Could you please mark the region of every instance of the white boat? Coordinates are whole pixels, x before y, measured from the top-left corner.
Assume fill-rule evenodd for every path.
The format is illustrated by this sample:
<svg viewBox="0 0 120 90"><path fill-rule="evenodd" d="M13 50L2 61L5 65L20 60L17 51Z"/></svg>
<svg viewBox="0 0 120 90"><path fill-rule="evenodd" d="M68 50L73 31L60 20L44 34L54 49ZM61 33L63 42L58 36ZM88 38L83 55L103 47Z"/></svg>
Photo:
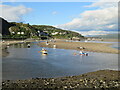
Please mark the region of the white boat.
<svg viewBox="0 0 120 90"><path fill-rule="evenodd" d="M28 44L27 47L30 48L30 44Z"/></svg>
<svg viewBox="0 0 120 90"><path fill-rule="evenodd" d="M80 53L80 55L88 56L88 53Z"/></svg>

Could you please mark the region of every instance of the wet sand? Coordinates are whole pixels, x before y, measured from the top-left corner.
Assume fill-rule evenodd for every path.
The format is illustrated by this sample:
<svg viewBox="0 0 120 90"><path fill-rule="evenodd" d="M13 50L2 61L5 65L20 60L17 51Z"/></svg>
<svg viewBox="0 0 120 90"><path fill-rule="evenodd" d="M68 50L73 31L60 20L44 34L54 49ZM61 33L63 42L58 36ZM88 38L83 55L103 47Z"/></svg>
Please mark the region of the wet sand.
<svg viewBox="0 0 120 90"><path fill-rule="evenodd" d="M120 71L106 70L98 70L100 71L91 72L77 76L62 77L56 78L37 78L25 80L17 80L13 81L8 80L3 82L2 85L3 89L8 88L12 88L17 90L17 88L27 88L25 89L29 88L33 88L48 89L54 89L52 90L56 89L58 90L73 89L78 90L83 88L84 89L86 90L88 88L107 88L107 90L108 90L109 87L112 90L118 90L119 87L120 89L120 79L119 81L120 75L119 76L120 72Z"/></svg>
<svg viewBox="0 0 120 90"><path fill-rule="evenodd" d="M109 46L113 44L102 43L98 43L84 42L67 42L59 40L55 41L57 42L50 42L49 40L49 45L46 45L46 42L42 42L37 45L40 45L42 47L46 47L53 48L54 43L56 46L56 48L64 49L68 49L81 50L76 47L85 47L85 49L83 50L87 51L96 52L111 53L118 54L120 50L114 49L116 48L112 48Z"/></svg>

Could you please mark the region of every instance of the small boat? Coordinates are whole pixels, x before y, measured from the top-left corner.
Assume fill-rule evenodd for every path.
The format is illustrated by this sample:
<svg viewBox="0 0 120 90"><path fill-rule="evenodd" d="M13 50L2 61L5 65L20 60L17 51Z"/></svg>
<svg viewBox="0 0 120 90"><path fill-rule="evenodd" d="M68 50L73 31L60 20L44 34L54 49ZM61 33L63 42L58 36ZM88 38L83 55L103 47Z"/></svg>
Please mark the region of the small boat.
<svg viewBox="0 0 120 90"><path fill-rule="evenodd" d="M43 55L44 54L47 54L49 52L45 51L41 51Z"/></svg>
<svg viewBox="0 0 120 90"><path fill-rule="evenodd" d="M80 55L88 56L88 53L80 53Z"/></svg>
<svg viewBox="0 0 120 90"><path fill-rule="evenodd" d="M39 52L42 52L42 56L43 55L49 54L48 53L46 49L43 49Z"/></svg>
<svg viewBox="0 0 120 90"><path fill-rule="evenodd" d="M85 42L88 42L88 40L85 40Z"/></svg>
<svg viewBox="0 0 120 90"><path fill-rule="evenodd" d="M53 46L54 50L56 47L55 43Z"/></svg>
<svg viewBox="0 0 120 90"><path fill-rule="evenodd" d="M27 47L30 48L30 44L28 44Z"/></svg>
<svg viewBox="0 0 120 90"><path fill-rule="evenodd" d="M45 54L46 53L42 53L42 55L47 55L47 53Z"/></svg>

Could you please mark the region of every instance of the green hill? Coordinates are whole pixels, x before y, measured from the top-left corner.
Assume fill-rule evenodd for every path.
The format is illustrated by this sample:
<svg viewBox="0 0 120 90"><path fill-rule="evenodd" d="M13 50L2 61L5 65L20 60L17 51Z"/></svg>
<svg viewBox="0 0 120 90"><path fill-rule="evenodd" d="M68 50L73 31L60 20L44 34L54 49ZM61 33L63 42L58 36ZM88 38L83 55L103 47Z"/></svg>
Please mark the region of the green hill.
<svg viewBox="0 0 120 90"><path fill-rule="evenodd" d="M45 25L30 25L29 23L25 24L21 22L22 23L10 22L5 21L7 20L2 19L4 23L2 29L2 33L1 31L3 38L14 38L12 39L20 38L38 38L42 39L53 38L65 39L69 39L74 37L79 38L84 38L82 35L76 32L65 30L51 26Z"/></svg>
<svg viewBox="0 0 120 90"><path fill-rule="evenodd" d="M11 24L2 18L0 16L0 33L3 35L10 35L9 29L12 25L13 26L15 25Z"/></svg>

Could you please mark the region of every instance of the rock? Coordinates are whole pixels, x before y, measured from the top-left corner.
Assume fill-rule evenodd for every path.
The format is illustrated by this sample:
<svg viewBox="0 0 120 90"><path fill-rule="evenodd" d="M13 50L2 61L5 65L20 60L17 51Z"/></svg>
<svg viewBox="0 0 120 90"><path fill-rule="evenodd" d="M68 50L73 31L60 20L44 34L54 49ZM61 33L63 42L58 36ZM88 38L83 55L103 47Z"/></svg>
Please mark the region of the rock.
<svg viewBox="0 0 120 90"><path fill-rule="evenodd" d="M107 80L108 76L106 79L99 77L95 74L91 75L92 74L88 75L90 74L87 75L73 76L61 78L39 78L33 79L23 80L19 80L15 81L7 80L3 82L2 83L3 90L5 88L29 88L27 87L31 88L35 88L48 89L71 89L76 88L74 89L85 88L118 88L120 85L119 86L120 82L118 79L119 78L112 78L112 77L108 79ZM111 75L111 72L110 73ZM83 76L85 77L82 77Z"/></svg>
<svg viewBox="0 0 120 90"><path fill-rule="evenodd" d="M66 89L67 87L68 86L64 86L62 87Z"/></svg>

